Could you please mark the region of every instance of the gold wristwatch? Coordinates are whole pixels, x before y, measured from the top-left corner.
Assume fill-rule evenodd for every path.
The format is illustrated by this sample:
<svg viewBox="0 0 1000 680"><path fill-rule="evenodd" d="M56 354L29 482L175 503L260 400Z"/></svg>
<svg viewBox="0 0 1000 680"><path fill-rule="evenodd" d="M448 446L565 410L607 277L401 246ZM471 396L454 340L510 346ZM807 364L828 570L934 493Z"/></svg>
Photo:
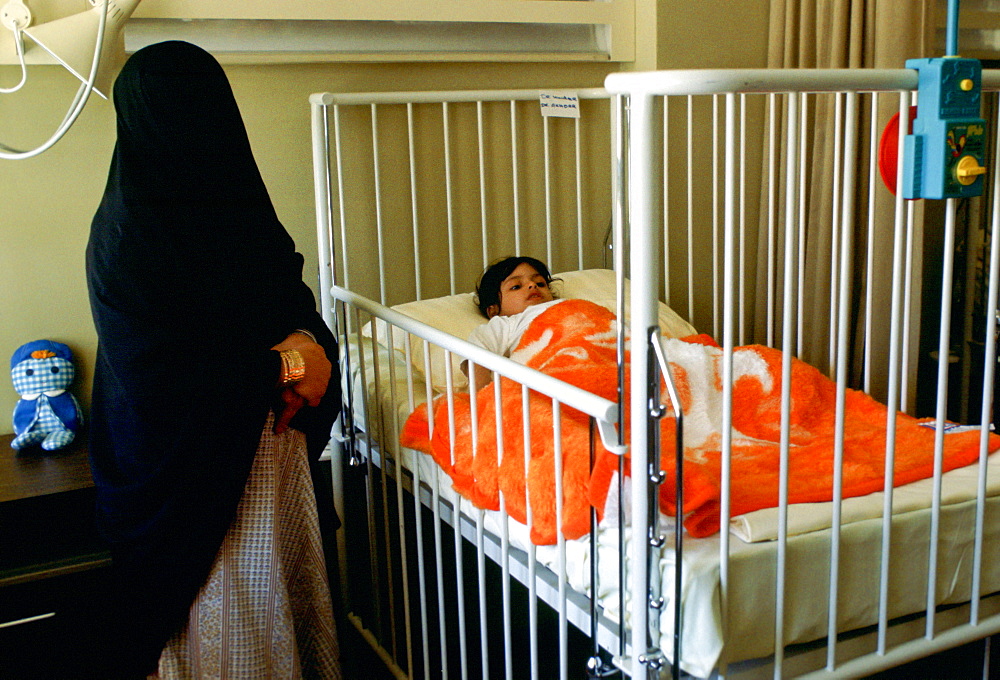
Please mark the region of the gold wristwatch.
<svg viewBox="0 0 1000 680"><path fill-rule="evenodd" d="M305 376L305 363L303 358L299 351L295 349L286 349L279 352L282 364L282 369L280 383L281 387L286 388L294 385L300 382Z"/></svg>

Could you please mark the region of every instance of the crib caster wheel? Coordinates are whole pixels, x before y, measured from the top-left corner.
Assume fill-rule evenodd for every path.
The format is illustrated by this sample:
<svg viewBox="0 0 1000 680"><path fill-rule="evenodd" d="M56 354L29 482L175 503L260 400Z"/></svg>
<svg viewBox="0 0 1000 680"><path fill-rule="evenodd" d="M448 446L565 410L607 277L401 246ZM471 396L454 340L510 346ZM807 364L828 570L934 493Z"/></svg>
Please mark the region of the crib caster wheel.
<svg viewBox="0 0 1000 680"><path fill-rule="evenodd" d="M587 662L587 680L597 680L605 678L620 678L620 672L621 671L598 656L594 656L589 658Z"/></svg>

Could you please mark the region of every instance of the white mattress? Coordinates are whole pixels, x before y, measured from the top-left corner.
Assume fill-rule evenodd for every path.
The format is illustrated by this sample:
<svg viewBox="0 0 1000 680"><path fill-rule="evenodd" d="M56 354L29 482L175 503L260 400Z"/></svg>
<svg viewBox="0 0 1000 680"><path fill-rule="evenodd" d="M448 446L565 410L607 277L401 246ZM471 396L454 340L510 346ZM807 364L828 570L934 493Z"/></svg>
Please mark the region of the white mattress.
<svg viewBox="0 0 1000 680"><path fill-rule="evenodd" d="M719 536L700 539L685 538L683 560L683 642L681 667L698 678L710 675L724 653L728 663L767 656L773 652L777 542L777 509L767 509L732 519L726 616L721 612ZM784 639L785 645L827 637L831 503L794 505L789 508ZM838 603L838 628L842 631L873 625L878 622L878 585L881 544L882 493L844 501ZM894 518L892 524L890 618L925 609L930 492L930 481L926 480L894 490ZM941 605L969 600L975 504L978 465L945 474L941 522L936 602ZM358 378L357 341L352 342L355 409L368 398L369 418L355 416L355 423L394 454L400 449L388 420L373 415L396 412L400 427L413 406L426 401L424 384L416 375L410 404L404 361L396 351L395 391L391 390L387 349L378 348L381 377L376 395L370 338L365 338L367 397ZM441 496L450 502L458 502L470 518L479 514L465 499L457 499L447 475L426 454L402 448L401 461L408 470L418 470L422 483L439 485ZM990 483L984 553L991 556L1000 550L1000 456L991 456L988 467ZM567 582L573 589L589 596L589 537L567 542L565 569ZM670 601L676 563L670 532L660 562L664 596L669 600L660 621L665 655L672 656L673 605ZM618 514L609 507L599 535L599 559L602 564L618 565L618 529L610 524ZM608 618L618 620L617 567L601 568L600 601ZM983 565L983 592L1000 591L1000 561L988 560ZM556 573L559 558L556 546L537 546L536 559ZM508 522L512 546L528 548L528 530L513 520ZM486 528L496 534L500 532L501 513L487 513ZM661 526L673 526L673 519L661 515Z"/></svg>

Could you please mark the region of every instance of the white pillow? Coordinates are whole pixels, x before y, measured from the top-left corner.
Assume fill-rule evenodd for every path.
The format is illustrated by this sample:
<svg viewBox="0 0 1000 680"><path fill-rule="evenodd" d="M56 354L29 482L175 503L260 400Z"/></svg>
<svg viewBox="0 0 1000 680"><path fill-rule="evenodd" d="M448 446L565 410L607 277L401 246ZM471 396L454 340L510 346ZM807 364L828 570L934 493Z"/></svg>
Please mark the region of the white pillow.
<svg viewBox="0 0 1000 680"><path fill-rule="evenodd" d="M394 305L392 309L459 338L466 339L477 326L487 322L475 303L472 292ZM615 274L612 270L595 269L556 274L552 289L558 299L586 299L616 312ZM661 330L665 336L678 338L698 333L691 325L666 305L660 301L658 319ZM431 383L437 391L446 389L444 351L440 348L431 344ZM424 342L415 336L411 340L411 361L417 372L424 373ZM460 368L463 358L452 353L452 369L453 389L464 389L468 382ZM393 349L405 354L405 340L407 332L393 326ZM377 323L378 342L388 346L386 322L379 319ZM629 318L629 281L625 280L626 324ZM362 329L362 335L372 337L371 323Z"/></svg>
<svg viewBox="0 0 1000 680"><path fill-rule="evenodd" d="M600 305L616 313L616 278L613 270L601 269L590 270L574 271L556 275L561 281L553 281L553 290L557 298L574 299L586 299ZM658 322L664 337L681 338L698 333L694 327L664 303L658 302ZM625 315L626 325L630 320L630 281L626 278L624 283L625 293Z"/></svg>

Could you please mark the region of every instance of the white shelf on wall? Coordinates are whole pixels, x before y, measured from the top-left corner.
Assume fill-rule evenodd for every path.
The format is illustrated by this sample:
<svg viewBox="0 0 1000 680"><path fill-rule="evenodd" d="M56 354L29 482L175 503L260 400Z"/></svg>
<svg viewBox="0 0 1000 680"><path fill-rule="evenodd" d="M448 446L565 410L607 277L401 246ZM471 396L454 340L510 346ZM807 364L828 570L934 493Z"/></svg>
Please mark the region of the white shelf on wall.
<svg viewBox="0 0 1000 680"><path fill-rule="evenodd" d="M623 62L635 60L635 0L385 0L266 2L259 0L144 0L126 27L126 49L131 52L145 45L167 39L188 39L231 61L608 61Z"/></svg>

